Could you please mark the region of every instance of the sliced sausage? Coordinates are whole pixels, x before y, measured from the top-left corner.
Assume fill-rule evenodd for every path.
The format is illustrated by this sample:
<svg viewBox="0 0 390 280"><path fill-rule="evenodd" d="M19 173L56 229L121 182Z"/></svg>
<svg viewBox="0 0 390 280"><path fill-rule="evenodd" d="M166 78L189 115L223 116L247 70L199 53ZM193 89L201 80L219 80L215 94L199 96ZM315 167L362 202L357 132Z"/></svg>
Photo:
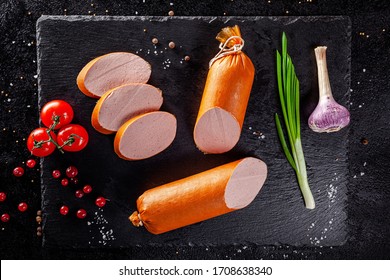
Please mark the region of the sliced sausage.
<svg viewBox="0 0 390 280"><path fill-rule="evenodd" d="M165 150L173 141L175 137L177 125L176 118L171 114L167 112L158 111L144 114L134 117L121 126L116 135L114 141L114 149L118 156L127 160L139 160L151 157Z"/></svg>
<svg viewBox="0 0 390 280"><path fill-rule="evenodd" d="M137 210L129 218L134 226L143 226L150 232L154 234L159 234L202 221L233 211L244 208L252 202L262 187L267 177L267 165L262 161L252 157L247 158L226 164L192 176L148 190L141 195L137 201Z"/></svg>
<svg viewBox="0 0 390 280"><path fill-rule="evenodd" d="M93 127L98 131L104 134L110 134L116 132L126 121L138 115L145 113L159 110L163 101L161 90L148 84L128 84L116 88L105 93L98 101L93 111L91 121Z"/></svg>
<svg viewBox="0 0 390 280"><path fill-rule="evenodd" d="M77 78L77 83L80 90L89 97L99 98L109 90L128 83L145 83L149 80L151 73L151 67L149 63L140 57L134 54L126 52L114 52L96 58L91 61L82 69Z"/></svg>
<svg viewBox="0 0 390 280"><path fill-rule="evenodd" d="M250 94L254 78L255 69L253 64L249 57L245 55L243 51L237 51L213 60L213 62L209 70L194 130L194 141L198 148L205 153L217 154L226 152L230 150L236 145L239 140ZM239 37L240 33L238 27L234 27L220 32L217 37L218 38L235 35ZM240 45L240 39L238 38L235 43ZM221 39L223 44L227 41L225 39ZM228 35L223 33L228 31Z"/></svg>

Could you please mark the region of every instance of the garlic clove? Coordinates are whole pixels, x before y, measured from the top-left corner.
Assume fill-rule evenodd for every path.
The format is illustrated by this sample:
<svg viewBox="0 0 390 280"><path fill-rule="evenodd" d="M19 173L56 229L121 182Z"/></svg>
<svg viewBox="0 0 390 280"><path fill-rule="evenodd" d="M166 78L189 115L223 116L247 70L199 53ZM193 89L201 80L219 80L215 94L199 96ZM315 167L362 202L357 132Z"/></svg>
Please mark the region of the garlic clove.
<svg viewBox="0 0 390 280"><path fill-rule="evenodd" d="M313 131L321 133L324 132L335 132L347 126L350 121L350 113L345 107L337 103L333 97L330 85L326 59L326 51L327 47L322 46L315 48L315 52L318 74L319 96L319 101L315 109L311 114L308 121L308 125Z"/></svg>

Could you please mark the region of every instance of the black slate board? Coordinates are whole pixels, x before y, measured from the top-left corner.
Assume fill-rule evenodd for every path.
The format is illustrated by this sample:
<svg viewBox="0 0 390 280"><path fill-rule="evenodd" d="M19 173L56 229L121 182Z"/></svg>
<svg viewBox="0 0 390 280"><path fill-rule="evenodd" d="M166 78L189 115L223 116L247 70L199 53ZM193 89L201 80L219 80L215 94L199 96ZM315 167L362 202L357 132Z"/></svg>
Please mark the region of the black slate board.
<svg viewBox="0 0 390 280"><path fill-rule="evenodd" d="M37 23L39 102L40 106L53 99L65 99L76 109L75 121L85 126L90 134L90 145L80 153L61 155L57 153L41 161L44 247L124 247L147 244L163 245L180 244L280 244L326 246L343 244L347 238L346 212L348 173L348 128L333 134L316 134L302 124L303 143L308 167L309 180L318 207L311 211L305 209L293 172L284 157L277 138L273 117L278 106L274 70L275 49L279 47L281 32L286 30L289 40L289 52L293 59L301 85L301 92L305 100L312 100L318 94L313 46L328 45L328 66L335 98L343 105L348 105L350 82L350 20L346 17L132 17L42 16ZM137 53L151 63L153 71L149 83L163 90L164 104L162 109L174 113L178 120L178 133L175 141L166 151L148 160L129 162L119 159L112 150L113 137L102 135L94 131L89 122L91 113L96 101L85 96L77 89L75 79L82 67L93 58L114 51L128 51ZM246 156L259 157L268 164L269 176L261 192L252 204L243 210L157 236L152 235L142 228L134 228L127 219L135 207L135 200L145 190ZM223 155L204 155L196 149L192 139L192 132L207 72L208 61L218 52L218 42L213 38L223 26L239 24L246 43L245 51L255 64L256 76L240 141L232 151ZM64 169L72 163L80 169L79 181L94 185L94 193L79 200L74 197L75 187L64 188L50 175L53 169ZM99 194L111 199L104 209L99 209L92 203ZM81 207L86 208L89 214L85 220L75 219L74 212ZM63 218L57 211L62 204L70 205L71 215ZM152 37L157 37L160 42L155 48L151 42ZM169 41L174 41L177 47L173 50L167 47ZM191 55L191 62L183 62L184 55Z"/></svg>

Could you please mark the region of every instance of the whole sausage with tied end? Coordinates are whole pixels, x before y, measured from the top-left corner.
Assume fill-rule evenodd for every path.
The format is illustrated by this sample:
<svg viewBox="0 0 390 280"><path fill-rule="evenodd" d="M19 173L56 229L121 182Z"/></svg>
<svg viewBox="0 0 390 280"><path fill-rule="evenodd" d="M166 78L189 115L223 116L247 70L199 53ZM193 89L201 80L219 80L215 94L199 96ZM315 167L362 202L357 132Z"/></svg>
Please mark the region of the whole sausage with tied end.
<svg viewBox="0 0 390 280"><path fill-rule="evenodd" d="M197 174L186 178L163 185L146 191L137 199L137 210L129 218L133 225L138 227L143 226L150 232L154 234L159 234L199 222L243 208L250 204L257 195L266 180L267 174L267 167L265 163L257 158L248 157Z"/></svg>
<svg viewBox="0 0 390 280"><path fill-rule="evenodd" d="M205 153L217 154L226 152L230 150L236 145L239 140L250 94L254 78L255 70L254 66L250 58L241 50L235 51L226 51L215 57L212 61L208 74L193 134L195 143L198 148ZM222 43L226 43L226 48L234 48L234 46L243 46L243 41L238 26L224 28L216 37Z"/></svg>

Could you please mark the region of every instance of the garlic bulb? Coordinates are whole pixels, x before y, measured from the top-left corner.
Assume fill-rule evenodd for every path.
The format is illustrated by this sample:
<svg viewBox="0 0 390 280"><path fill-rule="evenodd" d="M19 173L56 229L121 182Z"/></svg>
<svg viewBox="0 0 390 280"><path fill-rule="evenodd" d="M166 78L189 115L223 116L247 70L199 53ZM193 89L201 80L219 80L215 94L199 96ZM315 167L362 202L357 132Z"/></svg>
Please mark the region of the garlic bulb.
<svg viewBox="0 0 390 280"><path fill-rule="evenodd" d="M330 85L326 60L326 46L314 48L317 65L319 90L319 101L317 106L310 116L308 122L310 128L316 132L335 132L347 126L350 121L350 113L345 107L337 103L333 97Z"/></svg>

